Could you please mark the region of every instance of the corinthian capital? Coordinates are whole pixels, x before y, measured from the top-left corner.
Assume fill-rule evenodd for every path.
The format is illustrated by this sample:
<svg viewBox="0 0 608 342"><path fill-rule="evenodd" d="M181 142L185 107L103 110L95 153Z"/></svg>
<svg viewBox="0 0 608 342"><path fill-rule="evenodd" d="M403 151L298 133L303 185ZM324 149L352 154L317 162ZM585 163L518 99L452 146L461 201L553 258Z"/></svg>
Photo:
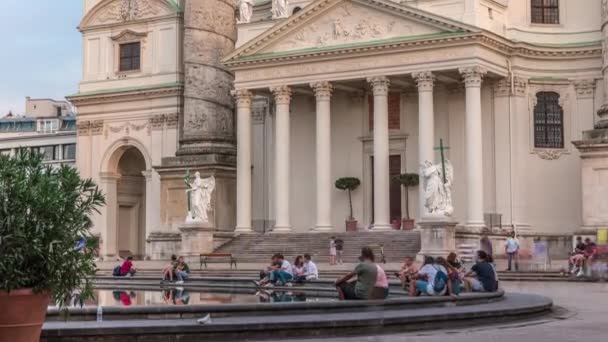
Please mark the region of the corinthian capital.
<svg viewBox="0 0 608 342"><path fill-rule="evenodd" d="M483 78L487 72L483 67L475 65L477 66L462 67L458 69L463 78L466 87L480 87Z"/></svg>
<svg viewBox="0 0 608 342"><path fill-rule="evenodd" d="M276 87L271 87L270 89L271 91L274 95L275 99L275 103L280 104L289 104L291 99L292 91L290 87L288 86L278 86Z"/></svg>
<svg viewBox="0 0 608 342"><path fill-rule="evenodd" d="M250 107L252 102L252 98L253 96L252 92L246 89L239 89L231 91L232 96L234 96L238 107Z"/></svg>
<svg viewBox="0 0 608 342"><path fill-rule="evenodd" d="M389 85L390 85L390 81L387 77L383 76L374 76L376 77L371 77L367 78L367 82L372 86L374 96L375 95L388 95Z"/></svg>
<svg viewBox="0 0 608 342"><path fill-rule="evenodd" d="M333 87L331 83L326 81L321 81L323 82L314 82L310 84L310 85L314 92L317 99L318 100L329 100L333 91Z"/></svg>
<svg viewBox="0 0 608 342"><path fill-rule="evenodd" d="M431 71L424 71L420 72L416 72L412 73L412 76L415 80L417 84L419 91L432 91L434 86L435 77L432 73Z"/></svg>

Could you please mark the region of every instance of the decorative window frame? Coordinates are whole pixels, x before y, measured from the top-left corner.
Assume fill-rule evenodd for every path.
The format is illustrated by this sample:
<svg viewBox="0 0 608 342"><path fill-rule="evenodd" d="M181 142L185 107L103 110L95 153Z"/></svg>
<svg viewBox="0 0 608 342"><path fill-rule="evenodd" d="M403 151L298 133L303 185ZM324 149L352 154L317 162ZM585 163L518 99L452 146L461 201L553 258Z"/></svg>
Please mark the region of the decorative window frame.
<svg viewBox="0 0 608 342"><path fill-rule="evenodd" d="M551 84L539 83L534 83L530 80L529 91L529 106L528 110L529 116L529 139L528 143L531 154L535 154L540 158L546 160L557 160L563 155L572 153L571 141L573 140L572 133L572 115L573 111L572 106L573 104L570 98L570 86L569 82L550 83ZM559 94L559 104L562 108L563 112L563 123L564 148L537 148L535 145L535 130L534 111L537 104L537 94L540 92L554 92Z"/></svg>
<svg viewBox="0 0 608 342"><path fill-rule="evenodd" d="M565 26L567 13L566 8L566 0L559 0L559 23L555 24L547 23L548 24L540 23L532 23L532 4L531 0L526 0L526 11L527 23L532 27L537 27L541 28L545 27L550 28L561 27Z"/></svg>
<svg viewBox="0 0 608 342"><path fill-rule="evenodd" d="M148 33L146 32L140 33L127 29L115 36L110 37L112 38L114 54L113 63L114 74L119 77L126 77L129 75L138 75L143 73L144 67L146 61L144 51L145 52ZM129 43L140 43L140 68L137 70L120 71L120 45Z"/></svg>

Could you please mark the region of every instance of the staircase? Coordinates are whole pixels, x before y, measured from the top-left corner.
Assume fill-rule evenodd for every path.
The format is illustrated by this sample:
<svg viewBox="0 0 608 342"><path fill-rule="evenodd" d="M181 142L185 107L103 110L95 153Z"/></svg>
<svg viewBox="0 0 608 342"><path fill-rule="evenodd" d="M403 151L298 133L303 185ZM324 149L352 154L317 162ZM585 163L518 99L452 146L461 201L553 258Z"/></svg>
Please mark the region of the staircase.
<svg viewBox="0 0 608 342"><path fill-rule="evenodd" d="M380 261L380 245L384 245L384 254L387 262L401 262L405 256L414 257L420 250L420 233L412 231L392 231L390 232L363 232L341 233L285 233L247 234L241 235L215 250L216 253L232 253L237 259L239 263L264 262L269 261L271 256L276 253L281 253L290 261L294 260L296 256L310 253L317 262L327 262L329 257L329 241L332 236L342 239L344 243L344 262L357 262L362 247L371 246L376 254L377 261Z"/></svg>

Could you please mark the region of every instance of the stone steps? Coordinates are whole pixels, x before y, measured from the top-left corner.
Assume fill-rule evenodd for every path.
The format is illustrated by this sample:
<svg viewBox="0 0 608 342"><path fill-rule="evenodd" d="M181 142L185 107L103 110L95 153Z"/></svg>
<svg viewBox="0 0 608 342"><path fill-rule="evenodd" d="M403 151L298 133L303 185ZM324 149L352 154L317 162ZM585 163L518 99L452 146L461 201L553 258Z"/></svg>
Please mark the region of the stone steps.
<svg viewBox="0 0 608 342"><path fill-rule="evenodd" d="M363 232L341 233L302 233L284 234L274 233L241 235L215 250L216 253L233 253L239 262L266 262L274 253L283 253L290 261L296 256L308 253L318 260L326 260L329 256L329 241L332 236L344 240L344 262L356 262L362 247L371 246L379 257L380 251L380 245L384 245L384 255L388 262L400 262L405 256L414 256L420 251L420 236L418 232L407 231L393 231L391 232Z"/></svg>

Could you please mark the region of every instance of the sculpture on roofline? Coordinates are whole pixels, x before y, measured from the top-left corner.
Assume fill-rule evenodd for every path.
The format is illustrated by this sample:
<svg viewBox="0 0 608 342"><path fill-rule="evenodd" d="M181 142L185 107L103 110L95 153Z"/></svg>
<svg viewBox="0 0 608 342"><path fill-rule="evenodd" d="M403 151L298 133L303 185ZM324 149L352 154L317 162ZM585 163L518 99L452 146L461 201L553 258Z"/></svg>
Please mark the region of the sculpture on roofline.
<svg viewBox="0 0 608 342"><path fill-rule="evenodd" d="M272 8L271 10L273 19L287 18L288 16L287 8L288 6L288 0L272 0Z"/></svg>
<svg viewBox="0 0 608 342"><path fill-rule="evenodd" d="M254 1L252 0L239 0L238 6L239 10L239 17L238 22L241 23L249 23L251 20L253 13L253 9Z"/></svg>

